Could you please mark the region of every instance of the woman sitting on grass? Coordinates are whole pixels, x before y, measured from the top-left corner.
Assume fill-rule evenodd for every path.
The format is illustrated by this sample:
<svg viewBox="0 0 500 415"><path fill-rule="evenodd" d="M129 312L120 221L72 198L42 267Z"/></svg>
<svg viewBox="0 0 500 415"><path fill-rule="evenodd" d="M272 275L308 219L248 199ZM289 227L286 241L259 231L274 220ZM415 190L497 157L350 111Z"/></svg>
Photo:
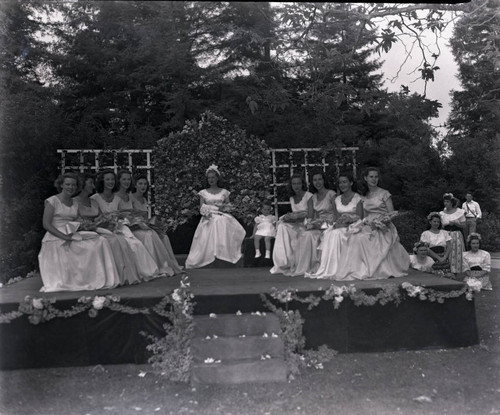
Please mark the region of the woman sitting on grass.
<svg viewBox="0 0 500 415"><path fill-rule="evenodd" d="M470 233L467 239L470 249L470 250L463 253L463 268L465 275L465 279L472 278L479 280L482 284L482 289L487 290L492 290L492 285L489 276L491 269L491 258L489 253L483 250L479 249L481 238L480 234L476 233Z"/></svg>
<svg viewBox="0 0 500 415"><path fill-rule="evenodd" d="M429 247L428 243L420 241L414 244L413 250L414 254L410 256L410 268L421 271L426 272L432 273L433 271L434 260L428 255Z"/></svg>

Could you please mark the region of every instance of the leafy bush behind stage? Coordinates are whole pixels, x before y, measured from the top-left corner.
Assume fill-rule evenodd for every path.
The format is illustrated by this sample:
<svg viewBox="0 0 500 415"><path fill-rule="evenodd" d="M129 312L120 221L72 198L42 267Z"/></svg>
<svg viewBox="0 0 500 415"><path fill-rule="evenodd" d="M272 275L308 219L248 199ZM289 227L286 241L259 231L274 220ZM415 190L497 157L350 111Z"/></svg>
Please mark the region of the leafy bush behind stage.
<svg viewBox="0 0 500 415"><path fill-rule="evenodd" d="M235 208L233 215L247 226L251 225L259 210L262 200L268 196L269 184L271 183L269 158L266 143L253 137L248 137L244 130L211 112L207 111L201 115L200 121L187 121L182 131L173 133L158 141L154 149L155 193L156 212L165 222L169 230L174 230L179 226L188 222L190 218L199 214L199 199L198 192L208 186L205 174L207 168L212 164L217 165L221 175L219 186L228 189L231 193L230 199Z"/></svg>

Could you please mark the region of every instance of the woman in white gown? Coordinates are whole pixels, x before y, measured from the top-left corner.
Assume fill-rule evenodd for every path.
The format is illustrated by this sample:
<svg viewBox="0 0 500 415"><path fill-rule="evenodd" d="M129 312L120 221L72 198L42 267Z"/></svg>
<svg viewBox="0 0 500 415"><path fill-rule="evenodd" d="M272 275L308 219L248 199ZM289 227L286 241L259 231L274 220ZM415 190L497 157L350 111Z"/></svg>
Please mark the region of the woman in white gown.
<svg viewBox="0 0 500 415"><path fill-rule="evenodd" d="M206 170L206 175L209 187L202 190L198 193L200 197L200 212L202 216L195 232L190 250L185 265L186 269L199 268L212 263L216 258L233 264L239 261L242 255L241 251L241 247L246 234L245 230L242 226L231 214L226 212L231 209L229 197L231 192L218 186L220 177L220 173L217 166L212 165Z"/></svg>
<svg viewBox="0 0 500 415"><path fill-rule="evenodd" d="M115 287L119 284L120 280L111 249L106 239L93 232L78 232L80 222L77 222L78 214L78 203L72 197L78 189L78 176L73 173L66 173L57 178L56 187L60 193L45 200L45 204L43 216L43 225L47 232L43 238L41 250L38 257L43 286L41 292L92 290Z"/></svg>
<svg viewBox="0 0 500 415"><path fill-rule="evenodd" d="M300 174L293 174L290 180L290 187L291 193L290 200L292 211L282 216L279 220L277 226L277 230L273 254L273 261L274 265L269 272L275 274L280 273L286 275L297 275L298 238L305 230L305 226L304 221L308 214L308 204L313 195L307 191L306 183Z"/></svg>
<svg viewBox="0 0 500 415"><path fill-rule="evenodd" d="M144 246L154 260L159 270L160 274L171 276L175 274L175 270L171 267L168 255L164 245L156 232L147 226L143 219L142 214L138 214L140 221L134 226L131 225L133 234ZM127 170L118 170L117 177L119 188L116 194L120 199L119 209L124 215L128 214L131 224L135 224L137 217L133 205L133 200L130 194L132 186L132 174Z"/></svg>
<svg viewBox="0 0 500 415"><path fill-rule="evenodd" d="M149 183L145 175L138 175L135 179L135 192L130 195L132 203L133 210L142 214L144 220L148 220L148 209L149 205L146 197L149 187ZM179 265L174 253L168 236L164 233L158 232L153 229L152 231L158 236L163 245L163 248L158 247L158 251L160 251L170 269L176 274L182 273L182 267ZM134 233L144 244L149 236L147 232L134 231ZM153 239L151 243L155 243Z"/></svg>
<svg viewBox="0 0 500 415"><path fill-rule="evenodd" d="M121 225L118 229L114 230L115 234L126 242L129 248L129 254L135 267L135 281L125 281L131 283L142 281L146 281L155 278L159 275L159 270L154 260L141 242L135 237L130 229L126 225ZM121 200L115 193L117 183L115 173L111 170L104 170L99 174L96 186L97 193L90 197L97 202L101 213L106 214L119 213L121 206L120 204Z"/></svg>
<svg viewBox="0 0 500 415"><path fill-rule="evenodd" d="M441 218L441 222L444 230L448 231L451 238L451 248L448 259L449 259L451 272L455 274L462 273L463 268L462 255L465 246L462 231L464 230L466 221L465 216L465 211L462 209L457 207L458 203L458 199L455 198L452 193L447 193L443 195L444 210L438 213Z"/></svg>
<svg viewBox="0 0 500 415"><path fill-rule="evenodd" d="M312 181L311 192L313 195L308 201L308 215L306 221L306 230L298 235L296 254L296 264L295 269L291 275L303 275L310 272L312 273L316 271L320 263L320 242L325 224L332 224L335 216L335 212L334 208L336 193L329 188L324 172L317 172L312 174Z"/></svg>
<svg viewBox="0 0 500 415"><path fill-rule="evenodd" d="M343 250L339 267L334 278L336 280L352 280L383 279L391 277L401 277L407 274L410 263L409 255L400 243L396 227L389 221L382 227L380 221L384 221L394 210L391 195L387 190L378 187L379 173L378 168L368 168L363 177L369 189L363 200L363 220L351 225L348 230L348 237Z"/></svg>
<svg viewBox="0 0 500 415"><path fill-rule="evenodd" d="M363 207L361 195L353 191L354 180L351 173L344 172L339 175L338 183L341 194L335 198L335 216L336 220L335 224L324 231L323 238L321 245L321 256L319 268L315 273L306 274L307 277L314 278L323 278L328 279L332 278L336 275L347 239L347 229L349 225L363 218Z"/></svg>
<svg viewBox="0 0 500 415"><path fill-rule="evenodd" d="M89 174L84 174L82 177L83 186L81 192L74 198L78 203L78 210L79 220L82 221L82 228L96 229L108 242L111 248L120 279L120 284L130 284L139 282L139 278L133 258L133 254L124 236L123 235L115 234L108 230L100 228L96 225L96 220L98 220L101 214L99 206L96 200L89 197L95 192L95 183L94 176Z"/></svg>

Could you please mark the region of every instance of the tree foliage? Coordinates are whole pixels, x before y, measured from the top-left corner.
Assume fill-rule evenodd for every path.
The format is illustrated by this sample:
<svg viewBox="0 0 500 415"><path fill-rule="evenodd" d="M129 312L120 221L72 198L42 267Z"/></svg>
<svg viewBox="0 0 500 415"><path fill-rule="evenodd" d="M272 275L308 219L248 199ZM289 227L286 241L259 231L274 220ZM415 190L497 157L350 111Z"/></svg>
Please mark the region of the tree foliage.
<svg viewBox="0 0 500 415"><path fill-rule="evenodd" d="M454 91L452 97L452 110L448 120L449 132L446 141L452 154L447 161L447 170L451 187L462 195L468 190L475 192L476 199L480 201L485 209L491 212L498 212L500 201L498 190L500 186L500 36L500 19L498 12L500 5L499 0L490 0L480 3L479 8L471 2L469 13L465 14L456 25L451 44L454 56L459 66L459 79L463 89L459 91Z"/></svg>
<svg viewBox="0 0 500 415"><path fill-rule="evenodd" d="M14 0L0 3L0 53L2 160L2 260L9 260L9 269L33 268L42 232L40 219L43 200L53 192L52 183L57 173L57 148L152 148L160 137L174 136L208 109L273 147L322 147L329 149L344 145L360 146L359 163L379 165L384 172L383 179L399 207L425 212L434 207L442 190L462 190L462 182L485 193L497 183L493 180L497 157L494 131L498 131L498 55L498 18L492 13L499 0L475 1L470 4L365 4L301 2L282 3L256 2L116 2L51 2ZM447 143L453 154L447 165L448 176L443 175L442 154L433 145L437 135L427 122L435 115L440 103L406 92L388 93L381 82L379 58L401 39L416 47L422 58L420 74L428 83L438 79L439 59L421 39L425 31L438 35L451 21L448 13L465 13L453 47L460 63L464 92L456 92ZM483 165L482 173L461 173L459 169L467 159ZM467 137L475 137L475 146L463 146ZM12 247L25 254L14 256Z"/></svg>

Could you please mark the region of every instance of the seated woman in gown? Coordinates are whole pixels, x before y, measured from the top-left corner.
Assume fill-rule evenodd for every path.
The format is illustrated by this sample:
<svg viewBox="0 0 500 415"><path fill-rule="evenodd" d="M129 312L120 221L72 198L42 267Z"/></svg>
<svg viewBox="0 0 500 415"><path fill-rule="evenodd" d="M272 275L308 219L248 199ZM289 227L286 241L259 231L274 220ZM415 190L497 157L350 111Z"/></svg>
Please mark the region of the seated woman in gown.
<svg viewBox="0 0 500 415"><path fill-rule="evenodd" d="M452 193L447 193L443 195L444 210L439 213L441 217L441 222L444 230L448 231L451 238L451 249L449 255L449 260L451 273L455 274L462 273L462 255L465 246L462 232L465 228L466 219L465 218L465 211L458 207L458 199L454 197Z"/></svg>
<svg viewBox="0 0 500 415"><path fill-rule="evenodd" d="M400 243L396 228L390 220L394 212L391 194L386 190L378 187L379 177L379 172L377 168L369 167L362 176L367 186L367 190L363 200L363 220L353 224L349 227L345 250L343 252L339 268L335 276L334 280L364 280L383 279L391 277L401 277L406 275L410 264L409 255Z"/></svg>
<svg viewBox="0 0 500 415"><path fill-rule="evenodd" d="M451 251L451 238L448 232L442 229L441 228L441 215L437 212L431 212L427 217L428 222L429 220L430 229L425 231L421 234L420 241L428 245L428 256L432 258L435 261L432 268L437 271L442 271L449 274L450 270L449 256Z"/></svg>
<svg viewBox="0 0 500 415"><path fill-rule="evenodd" d="M298 259L298 241L299 235L306 231L304 221L308 215L308 204L313 194L308 192L305 181L301 174L293 174L289 183L291 195L290 200L292 211L280 217L277 226L277 231L273 253L273 259L274 265L269 272L274 274L279 273L286 275L298 275L297 271Z"/></svg>
<svg viewBox="0 0 500 415"><path fill-rule="evenodd" d="M129 220L132 231L134 235L144 246L154 260L159 270L160 274L171 276L176 273L173 267L173 261L180 271L175 257L169 255L157 232L148 227L144 219L142 212L135 212L133 204L133 200L130 194L132 187L132 176L129 170L122 169L118 171L117 178L119 187L116 193L120 200L119 209Z"/></svg>
<svg viewBox="0 0 500 415"><path fill-rule="evenodd" d="M434 260L428 255L429 248L429 244L425 242L420 241L416 243L415 242L413 250L414 254L410 256L410 267L413 269L425 272L432 273L433 271Z"/></svg>
<svg viewBox="0 0 500 415"><path fill-rule="evenodd" d="M212 263L216 258L233 264L239 261L242 255L241 248L246 232L242 225L229 213L231 206L229 198L230 194L228 190L219 187L219 184L221 175L217 166L211 165L206 171L206 175L208 183L208 188L201 190L198 194L200 198L200 212L202 216L195 232L190 250L185 265L186 269L199 268Z"/></svg>
<svg viewBox="0 0 500 415"><path fill-rule="evenodd" d="M42 292L93 290L114 287L120 284L120 280L111 249L106 239L93 232L78 232L81 223L77 221L78 213L78 202L71 197L77 192L79 177L74 173L64 173L56 180L55 185L59 193L46 199L43 214L43 227L47 231L42 241L42 246L38 258L43 285Z"/></svg>
<svg viewBox="0 0 500 415"><path fill-rule="evenodd" d="M106 169L99 173L96 185L97 193L90 197L98 203L100 214L106 218L110 217L110 222L118 222L120 226L114 227L113 232L120 243L127 251L126 255L132 260L128 262L134 267L134 272L126 272L127 281L124 281L130 284L142 281L146 281L159 276L159 270L154 260L141 242L135 237L130 229L124 224L122 220L117 221L116 218L120 216L121 201L120 197L116 195L115 191L118 187L116 177L112 170Z"/></svg>
<svg viewBox="0 0 500 415"><path fill-rule="evenodd" d="M481 235L477 233L472 233L468 235L468 242L470 250L463 253L463 268L465 275L465 279L471 278L479 280L482 284L482 289L487 290L492 290L492 285L489 276L491 269L491 257L489 253L479 248L480 248Z"/></svg>
<svg viewBox="0 0 500 415"><path fill-rule="evenodd" d="M319 269L314 273L306 274L307 277L314 278L322 278L331 279L336 275L347 239L347 230L349 225L363 218L363 205L361 196L353 190L354 180L351 172L340 172L338 180L338 184L341 194L335 198L334 208L335 214L335 222L333 226L329 226L324 232L321 247L321 255Z"/></svg>
<svg viewBox="0 0 500 415"><path fill-rule="evenodd" d="M334 208L336 193L330 189L324 172L315 172L311 175L312 179L311 192L313 195L308 201L308 212L306 220L306 231L298 234L296 254L296 266L294 271L291 275L303 275L309 272L315 272L319 265L321 252L319 248L321 237L328 224L332 224L335 216L335 212Z"/></svg>
<svg viewBox="0 0 500 415"><path fill-rule="evenodd" d="M149 183L146 175L138 175L135 180L133 192L130 196L132 202L132 206L134 211L141 214L148 227L154 226L154 219L147 221L148 217L148 205L147 194L149 187ZM155 229L151 229L156 233L157 233L164 247L164 252L168 264L175 274L183 273L181 265L179 265L174 253L169 239L166 233L158 231ZM144 234L139 232L137 234L134 230L134 233L143 243L146 238Z"/></svg>

